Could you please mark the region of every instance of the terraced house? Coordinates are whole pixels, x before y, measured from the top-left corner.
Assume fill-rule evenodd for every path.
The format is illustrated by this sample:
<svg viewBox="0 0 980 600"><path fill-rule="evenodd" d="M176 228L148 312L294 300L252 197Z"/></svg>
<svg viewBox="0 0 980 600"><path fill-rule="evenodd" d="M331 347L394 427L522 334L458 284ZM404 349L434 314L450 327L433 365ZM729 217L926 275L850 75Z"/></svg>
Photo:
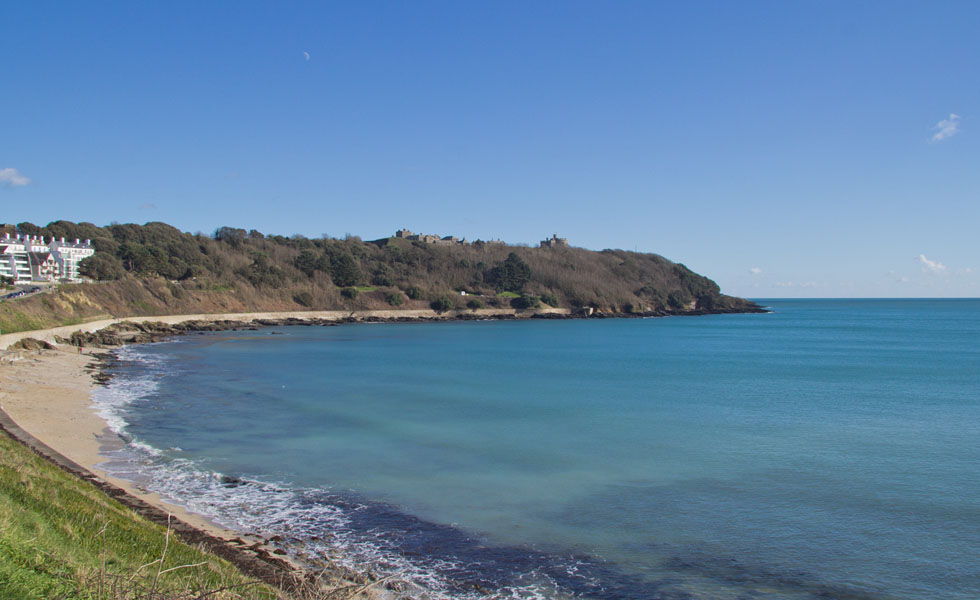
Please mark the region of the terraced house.
<svg viewBox="0 0 980 600"><path fill-rule="evenodd" d="M79 282L83 280L78 270L79 261L95 253L90 240L69 242L62 238L58 239L52 238L47 242L40 236L30 236L17 234L13 237L8 232L0 240L0 276L17 282L48 281Z"/></svg>

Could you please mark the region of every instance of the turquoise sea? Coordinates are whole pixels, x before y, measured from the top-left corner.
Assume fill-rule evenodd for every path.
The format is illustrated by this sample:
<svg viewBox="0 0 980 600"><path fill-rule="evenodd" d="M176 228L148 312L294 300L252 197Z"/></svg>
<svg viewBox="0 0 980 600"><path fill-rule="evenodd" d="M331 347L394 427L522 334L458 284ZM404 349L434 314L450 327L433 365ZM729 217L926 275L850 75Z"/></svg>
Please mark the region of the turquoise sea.
<svg viewBox="0 0 980 600"><path fill-rule="evenodd" d="M276 328L190 335L171 342L122 348L112 383L94 396L97 407L130 444L110 457L109 468L226 525L285 539L289 547L331 556L340 550L343 563L396 574L433 597L672 599L980 599L980 307L979 300L760 300L772 314L633 319L356 325Z"/></svg>

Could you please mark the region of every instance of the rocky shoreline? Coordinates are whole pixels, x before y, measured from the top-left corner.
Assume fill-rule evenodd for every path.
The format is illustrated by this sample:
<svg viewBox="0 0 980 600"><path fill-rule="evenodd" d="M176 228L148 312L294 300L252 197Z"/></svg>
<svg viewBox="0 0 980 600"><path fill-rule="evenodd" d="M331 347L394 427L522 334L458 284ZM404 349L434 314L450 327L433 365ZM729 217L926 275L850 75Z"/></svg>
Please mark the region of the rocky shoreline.
<svg viewBox="0 0 980 600"><path fill-rule="evenodd" d="M125 320L92 332L75 331L69 337L53 336L57 343L80 347L108 348L131 344L158 342L171 337L201 332L248 330L256 330L262 327L300 326L333 326L358 323L418 323L454 321L470 321L542 319L549 320L627 318L655 318L673 316L701 316L715 314L754 314L770 312L754 304L750 307L742 309L699 309L684 311L651 311L624 313L578 311L565 313L549 312L483 314L460 312L451 315L417 316L349 316L337 319L288 317L284 318L260 318L244 321L225 319L194 319L172 324L160 321L144 320ZM45 344L40 341L25 338L21 344ZM21 346L27 350L34 347Z"/></svg>

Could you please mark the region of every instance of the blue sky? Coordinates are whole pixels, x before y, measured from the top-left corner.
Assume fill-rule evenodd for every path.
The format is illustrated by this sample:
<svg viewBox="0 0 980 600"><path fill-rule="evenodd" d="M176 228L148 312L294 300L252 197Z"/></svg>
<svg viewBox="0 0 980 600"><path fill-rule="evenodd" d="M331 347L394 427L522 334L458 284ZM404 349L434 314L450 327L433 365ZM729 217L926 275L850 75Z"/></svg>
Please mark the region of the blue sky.
<svg viewBox="0 0 980 600"><path fill-rule="evenodd" d="M402 227L418 231L533 244L554 232L587 249L620 248L660 253L716 280L727 293L753 297L980 296L980 34L980 3L881 2L562 2L162 3L6 3L0 23L0 116L0 221L168 222L184 230L210 232L222 224L284 234L383 237Z"/></svg>

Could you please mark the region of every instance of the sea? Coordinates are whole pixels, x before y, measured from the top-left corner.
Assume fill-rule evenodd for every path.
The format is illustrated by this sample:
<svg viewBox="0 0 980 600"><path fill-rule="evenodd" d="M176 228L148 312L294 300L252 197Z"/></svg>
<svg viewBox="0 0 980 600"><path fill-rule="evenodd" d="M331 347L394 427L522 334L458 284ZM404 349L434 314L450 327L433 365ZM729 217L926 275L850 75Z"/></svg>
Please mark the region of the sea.
<svg viewBox="0 0 980 600"><path fill-rule="evenodd" d="M111 383L94 394L94 404L127 445L106 455L106 468L222 525L274 539L288 552L386 576L390 589L417 598L744 600L756 599L975 600L980 597L980 299L809 300L759 300L771 313L660 318L361 324L277 327L197 334L118 350Z"/></svg>

